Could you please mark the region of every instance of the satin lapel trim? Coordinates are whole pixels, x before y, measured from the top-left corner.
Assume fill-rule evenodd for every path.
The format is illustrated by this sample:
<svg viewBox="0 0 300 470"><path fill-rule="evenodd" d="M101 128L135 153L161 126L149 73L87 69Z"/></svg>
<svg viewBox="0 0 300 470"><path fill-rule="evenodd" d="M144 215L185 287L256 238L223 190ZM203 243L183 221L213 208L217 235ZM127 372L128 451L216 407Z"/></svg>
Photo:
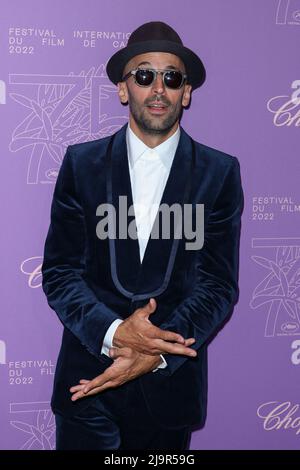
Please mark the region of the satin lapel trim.
<svg viewBox="0 0 300 470"><path fill-rule="evenodd" d="M159 295L167 288L172 272L179 244L181 240L172 236L168 239L155 239L150 236L146 248L141 268L135 296L135 300L141 300ZM171 168L161 200L160 205L165 204L170 207L174 204L183 204L188 201L190 195L191 189L193 170L195 162L195 148L191 139L181 127L181 135ZM155 218L157 222L158 214ZM151 233L153 235L153 228Z"/></svg>
<svg viewBox="0 0 300 470"><path fill-rule="evenodd" d="M119 196L127 196L127 205L126 209L128 214L128 208L133 205L133 200L131 186L126 143L126 133L127 123L112 138L106 156L107 168L107 201L115 207L116 219L116 228L115 226L116 239L110 237L109 240L110 253L111 271L113 281L116 287L121 293L127 297L132 297L135 291L138 274L141 266L140 260L138 240L127 237L126 239L119 238ZM135 224L135 218L134 215L127 218L130 223ZM112 220L109 225L112 226Z"/></svg>
<svg viewBox="0 0 300 470"><path fill-rule="evenodd" d="M109 237L111 272L113 281L117 289L125 296L135 300L143 300L161 294L168 286L175 260L178 247L180 240L173 238L162 240L149 237L142 265L140 261L138 240L130 238L122 239L118 238L119 195L127 196L127 208L133 205L133 201L128 163L126 140L126 125L112 137L106 156L107 186L107 201L116 208L116 229L117 239ZM166 204L170 207L173 203L183 204L188 201L191 189L193 169L195 162L195 148L192 140L181 127L181 135L160 204ZM127 217L130 222L135 224L135 216Z"/></svg>

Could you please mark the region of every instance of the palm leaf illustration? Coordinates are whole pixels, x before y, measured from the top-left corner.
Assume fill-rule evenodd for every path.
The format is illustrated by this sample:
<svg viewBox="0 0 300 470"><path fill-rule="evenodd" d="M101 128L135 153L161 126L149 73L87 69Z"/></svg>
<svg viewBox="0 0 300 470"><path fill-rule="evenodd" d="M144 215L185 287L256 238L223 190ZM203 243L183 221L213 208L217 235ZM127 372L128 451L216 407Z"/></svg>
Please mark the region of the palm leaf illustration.
<svg viewBox="0 0 300 470"><path fill-rule="evenodd" d="M251 256L256 263L269 270L269 274L258 284L254 290L250 305L253 309L270 302L270 309L269 309L265 332L266 336L274 336L280 308L283 308L289 317L297 321L300 325L300 311L298 311L297 303L300 301L300 252L299 247L292 247L287 246L283 247L278 247L276 251L276 261L270 260L261 256Z"/></svg>
<svg viewBox="0 0 300 470"><path fill-rule="evenodd" d="M32 109L32 100L22 95L14 93L11 93L10 96L13 100L17 102L23 106L27 107L31 109Z"/></svg>
<svg viewBox="0 0 300 470"><path fill-rule="evenodd" d="M28 424L21 421L10 421L10 424L14 427L22 431L27 433L32 434L31 426Z"/></svg>

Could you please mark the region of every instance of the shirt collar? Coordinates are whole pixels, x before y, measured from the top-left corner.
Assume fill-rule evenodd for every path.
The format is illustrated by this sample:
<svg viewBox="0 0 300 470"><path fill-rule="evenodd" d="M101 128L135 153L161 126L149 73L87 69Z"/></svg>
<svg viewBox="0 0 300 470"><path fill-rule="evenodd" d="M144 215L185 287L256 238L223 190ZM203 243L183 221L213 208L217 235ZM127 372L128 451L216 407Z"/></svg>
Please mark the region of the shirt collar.
<svg viewBox="0 0 300 470"><path fill-rule="evenodd" d="M152 149L145 144L133 131L128 123L126 134L126 139L129 162L132 169L139 158L140 159L142 157L148 160L151 159L158 159L168 168L170 168L172 162L179 142L180 136L180 126L176 129L175 133L162 143ZM153 149L154 153L148 153Z"/></svg>

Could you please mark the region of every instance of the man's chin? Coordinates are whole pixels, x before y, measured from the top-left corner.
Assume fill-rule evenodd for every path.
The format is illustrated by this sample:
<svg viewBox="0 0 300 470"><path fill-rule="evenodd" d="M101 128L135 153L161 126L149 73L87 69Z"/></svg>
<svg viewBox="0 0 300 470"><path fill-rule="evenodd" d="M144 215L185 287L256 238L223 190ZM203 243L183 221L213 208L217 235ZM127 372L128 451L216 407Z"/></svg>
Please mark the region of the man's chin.
<svg viewBox="0 0 300 470"><path fill-rule="evenodd" d="M142 127L141 129L146 133L150 135L164 135L168 133L172 127L172 126L170 127Z"/></svg>
<svg viewBox="0 0 300 470"><path fill-rule="evenodd" d="M145 133L158 135L159 134L163 135L168 133L175 123L169 124L170 123L158 122L153 122L152 119L150 123L149 121L140 123L141 131L142 129Z"/></svg>

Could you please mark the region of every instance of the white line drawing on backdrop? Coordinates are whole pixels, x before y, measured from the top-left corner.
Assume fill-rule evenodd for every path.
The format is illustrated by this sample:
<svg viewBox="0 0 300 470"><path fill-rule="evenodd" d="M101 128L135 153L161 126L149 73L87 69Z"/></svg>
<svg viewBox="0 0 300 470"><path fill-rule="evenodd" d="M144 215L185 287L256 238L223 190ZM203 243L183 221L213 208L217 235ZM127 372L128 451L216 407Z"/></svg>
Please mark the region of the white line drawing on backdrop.
<svg viewBox="0 0 300 470"><path fill-rule="evenodd" d="M286 24L287 18L288 9L289 5L289 0L279 0L278 3L276 14L276 24Z"/></svg>
<svg viewBox="0 0 300 470"><path fill-rule="evenodd" d="M0 340L0 364L6 364L6 344L4 340Z"/></svg>
<svg viewBox="0 0 300 470"><path fill-rule="evenodd" d="M114 133L128 120L128 116L110 116L103 110L105 104L108 109L106 101L110 99L117 91L117 87L109 82L104 73L103 63L97 70L93 67L87 72L81 71L78 76L73 73L66 75L9 74L9 84L21 86L21 93L10 92L8 96L25 108L28 114L14 130L9 148L13 153L28 147L32 148L27 175L27 184L54 183L67 146L74 143L98 139ZM43 159L51 157L47 168L42 168Z"/></svg>
<svg viewBox="0 0 300 470"><path fill-rule="evenodd" d="M276 25L296 24L294 25L300 24L300 0L278 0L278 3L276 13Z"/></svg>
<svg viewBox="0 0 300 470"><path fill-rule="evenodd" d="M49 402L23 402L19 403L10 403L10 414L22 414L22 420L14 420L9 423L15 428L24 433L26 440L20 449L21 450L53 450L55 447L54 437L55 431L55 423L54 416L51 410Z"/></svg>
<svg viewBox="0 0 300 470"><path fill-rule="evenodd" d="M269 306L265 329L265 337L296 335L300 335L300 238L252 238L252 248L263 250L263 253L268 253L268 257L253 255L251 259L268 271L263 280L258 284L254 290L250 304L251 309L255 309L262 306Z"/></svg>
<svg viewBox="0 0 300 470"><path fill-rule="evenodd" d="M41 256L34 256L24 260L21 264L20 269L22 273L28 276L28 287L33 288L37 288L41 287L42 283L41 266L42 268L43 257Z"/></svg>
<svg viewBox="0 0 300 470"><path fill-rule="evenodd" d="M6 104L6 85L4 81L2 80L0 80L0 104Z"/></svg>

